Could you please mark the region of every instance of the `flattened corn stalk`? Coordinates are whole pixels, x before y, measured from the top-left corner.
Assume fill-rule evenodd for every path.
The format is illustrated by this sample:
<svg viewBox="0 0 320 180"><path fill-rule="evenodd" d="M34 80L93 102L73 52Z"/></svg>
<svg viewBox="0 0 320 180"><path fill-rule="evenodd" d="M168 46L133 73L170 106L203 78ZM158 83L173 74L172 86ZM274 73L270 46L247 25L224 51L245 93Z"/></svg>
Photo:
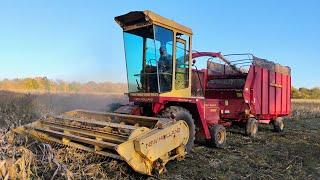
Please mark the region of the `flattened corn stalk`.
<svg viewBox="0 0 320 180"><path fill-rule="evenodd" d="M0 179L66 179L70 180L75 179L92 179L96 178L103 179L129 179L130 174L132 174L131 169L124 163L120 163L104 156L98 156L93 153L87 152L62 145L53 143L49 144L44 143L40 143L37 141L26 139L23 137L17 136L11 141L11 145L8 141L10 133L5 134L1 133L0 136Z"/></svg>

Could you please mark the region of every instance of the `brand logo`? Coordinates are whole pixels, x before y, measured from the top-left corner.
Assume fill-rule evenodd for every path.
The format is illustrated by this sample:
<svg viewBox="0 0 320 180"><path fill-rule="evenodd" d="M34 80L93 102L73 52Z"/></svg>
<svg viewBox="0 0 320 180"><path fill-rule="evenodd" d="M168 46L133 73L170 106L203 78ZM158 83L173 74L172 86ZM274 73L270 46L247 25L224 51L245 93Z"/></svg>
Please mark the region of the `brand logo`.
<svg viewBox="0 0 320 180"><path fill-rule="evenodd" d="M169 138L172 138L177 137L175 136L181 132L181 130L179 126L177 129L174 129L170 131L166 134L164 134L154 139L153 139L146 143L146 145L145 145L147 149L161 142L162 141L164 141Z"/></svg>

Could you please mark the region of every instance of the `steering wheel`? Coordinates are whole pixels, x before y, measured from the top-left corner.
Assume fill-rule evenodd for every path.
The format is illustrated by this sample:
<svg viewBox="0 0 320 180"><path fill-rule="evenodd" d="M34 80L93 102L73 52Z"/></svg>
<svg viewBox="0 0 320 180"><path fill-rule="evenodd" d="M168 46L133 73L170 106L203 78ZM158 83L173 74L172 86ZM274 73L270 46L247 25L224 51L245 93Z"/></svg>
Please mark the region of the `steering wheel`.
<svg viewBox="0 0 320 180"><path fill-rule="evenodd" d="M147 61L147 65L152 65L152 61L156 61L154 62L157 63L156 59L150 59Z"/></svg>

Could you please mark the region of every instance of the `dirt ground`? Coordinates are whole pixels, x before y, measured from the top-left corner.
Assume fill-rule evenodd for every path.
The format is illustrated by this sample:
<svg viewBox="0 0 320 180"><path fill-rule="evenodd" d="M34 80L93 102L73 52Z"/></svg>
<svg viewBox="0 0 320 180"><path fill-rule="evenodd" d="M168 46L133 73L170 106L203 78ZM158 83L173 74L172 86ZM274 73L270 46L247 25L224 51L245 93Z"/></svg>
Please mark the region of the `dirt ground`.
<svg viewBox="0 0 320 180"><path fill-rule="evenodd" d="M181 162L170 162L167 166L168 172L161 175L159 179L319 179L320 175L320 101L295 100L293 110L293 117L286 119L285 131L281 133L274 133L271 126L265 125L260 125L259 134L254 140L243 135L244 131L239 126L228 129L226 148L221 149L211 148L197 144L192 154ZM8 159L26 163L22 166L27 170L21 174L30 179L76 179L155 179L151 177L142 176L132 171L125 163L106 158L97 157L92 154L78 151L71 148L56 146L52 147L49 145L34 141L19 139L12 146L4 134L9 131L9 127L30 122L46 113L57 113L67 110L81 108L95 110L107 110L108 104L116 102L125 102L124 98L112 96L93 97L93 95L75 95L51 96L47 95L39 97L38 95L14 95L1 92L0 97L0 170L1 163Z"/></svg>
<svg viewBox="0 0 320 180"><path fill-rule="evenodd" d="M279 134L273 132L271 126L260 126L260 131L258 137L254 139L249 138L243 135L243 130L236 128L232 128L228 130L228 135L227 146L223 149L216 149L203 146L198 146L194 148L194 152L191 157L180 163L170 163L168 166L169 173L162 177L165 179L307 179L316 179L320 177L320 118L316 119L302 119L297 121L287 120L285 132Z"/></svg>

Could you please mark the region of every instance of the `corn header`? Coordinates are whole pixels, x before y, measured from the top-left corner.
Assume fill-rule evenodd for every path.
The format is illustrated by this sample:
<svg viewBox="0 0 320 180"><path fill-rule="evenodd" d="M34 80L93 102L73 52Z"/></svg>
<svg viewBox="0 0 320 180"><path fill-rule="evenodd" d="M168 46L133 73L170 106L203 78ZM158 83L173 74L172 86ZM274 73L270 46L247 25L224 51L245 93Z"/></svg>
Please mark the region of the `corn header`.
<svg viewBox="0 0 320 180"><path fill-rule="evenodd" d="M165 164L169 161L175 159L181 160L186 156L185 146L189 138L189 129L187 124L183 121L175 120L161 119L150 117L144 117L128 115L121 115L113 113L106 113L78 110L69 112L59 116L51 116L27 125L14 129L14 132L31 136L39 140L50 143L56 143L73 147L90 152L120 160L124 160L136 171L143 174L151 175L155 172L160 173L164 170Z"/></svg>

